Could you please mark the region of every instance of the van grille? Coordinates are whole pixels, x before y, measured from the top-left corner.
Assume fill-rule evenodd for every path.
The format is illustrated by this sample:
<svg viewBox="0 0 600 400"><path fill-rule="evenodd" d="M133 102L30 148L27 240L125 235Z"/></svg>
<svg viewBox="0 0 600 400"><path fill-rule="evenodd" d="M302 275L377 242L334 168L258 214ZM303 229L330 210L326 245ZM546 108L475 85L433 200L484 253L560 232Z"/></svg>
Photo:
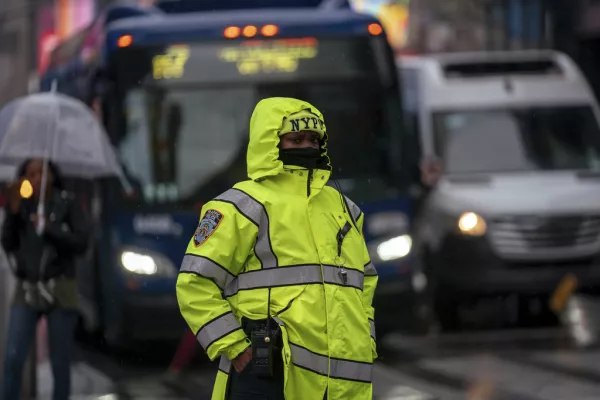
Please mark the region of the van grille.
<svg viewBox="0 0 600 400"><path fill-rule="evenodd" d="M519 75L560 75L562 71L558 65L554 61L550 60L509 61L491 60L486 61L463 63L448 63L443 66L443 70L446 78L463 78L500 77L508 75L514 76Z"/></svg>
<svg viewBox="0 0 600 400"><path fill-rule="evenodd" d="M496 218L491 221L490 238L495 248L501 253L518 253L526 251L531 251L579 249L585 250L591 246L595 247L598 243L600 238L600 216L589 216L546 216L542 217L534 216L504 217Z"/></svg>

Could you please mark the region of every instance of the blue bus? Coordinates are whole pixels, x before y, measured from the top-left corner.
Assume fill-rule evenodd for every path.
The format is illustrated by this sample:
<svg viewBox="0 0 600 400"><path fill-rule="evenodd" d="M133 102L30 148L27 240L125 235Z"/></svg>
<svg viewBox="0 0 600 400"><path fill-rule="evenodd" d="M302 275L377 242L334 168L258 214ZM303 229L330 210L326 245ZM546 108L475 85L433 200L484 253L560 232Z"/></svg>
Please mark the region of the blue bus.
<svg viewBox="0 0 600 400"><path fill-rule="evenodd" d="M179 314L174 291L178 268L190 236L197 225L201 205L247 177L245 156L250 115L259 99L275 96L297 97L313 103L325 114L327 121L334 178L343 192L359 204L368 217L364 233L380 275L380 308L393 314L379 317L378 329L387 330L384 321L394 325L407 321L406 314L399 312L399 295L411 290L409 220L410 200L406 195L402 164L404 157L400 95L393 55L380 24L372 18L344 8L329 10L316 7L202 11L186 9L139 8L125 5L111 7L90 27L57 48L51 59L51 66L41 79L41 90L48 90L55 80L59 91L80 98L92 107L104 123L134 192L128 194L117 180L108 180L95 184L95 247L90 250L89 267L82 269L79 277L84 325L89 329L101 331L110 345L125 345L135 341L177 339L185 327Z"/></svg>

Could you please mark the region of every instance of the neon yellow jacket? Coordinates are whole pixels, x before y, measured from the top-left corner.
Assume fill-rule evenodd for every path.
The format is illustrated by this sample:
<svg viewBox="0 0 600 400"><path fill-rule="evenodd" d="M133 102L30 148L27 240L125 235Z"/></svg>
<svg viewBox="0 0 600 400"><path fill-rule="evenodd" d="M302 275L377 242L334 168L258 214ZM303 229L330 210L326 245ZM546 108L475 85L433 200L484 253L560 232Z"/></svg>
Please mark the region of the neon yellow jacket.
<svg viewBox="0 0 600 400"><path fill-rule="evenodd" d="M307 189L309 175L306 169L284 166L278 158L279 135L291 116L308 109L322 120L322 114L309 103L289 98L264 99L257 105L251 120L247 160L249 180L240 183L203 206L199 227L189 243L177 281L177 297L182 314L211 359L221 358L212 399L224 400L231 361L249 346L249 340L240 325L241 318L267 319L268 288L270 288L270 313L281 327L284 343L282 354L284 362L285 395L287 400L322 399L327 388L329 399L372 399L372 363L376 357L373 297L378 278L362 236L363 215L357 205L326 184L330 176L330 170L315 169L310 182L310 195ZM342 230L348 230L342 244L340 258L336 236Z"/></svg>

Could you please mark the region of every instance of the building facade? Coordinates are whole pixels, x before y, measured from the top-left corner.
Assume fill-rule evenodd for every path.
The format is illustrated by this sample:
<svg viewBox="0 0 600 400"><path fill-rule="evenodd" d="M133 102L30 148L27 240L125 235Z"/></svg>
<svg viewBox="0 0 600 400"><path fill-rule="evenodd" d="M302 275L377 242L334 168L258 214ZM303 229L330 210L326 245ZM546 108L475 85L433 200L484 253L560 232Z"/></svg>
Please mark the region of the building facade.
<svg viewBox="0 0 600 400"><path fill-rule="evenodd" d="M409 8L409 39L406 51L421 53L467 51L512 50L546 47L550 47L550 37L548 29L548 15L547 0L411 0Z"/></svg>
<svg viewBox="0 0 600 400"><path fill-rule="evenodd" d="M0 0L0 107L8 101L27 92L29 77L28 71L30 71L33 61L32 47L34 40L32 33L34 29L34 10L36 2L29 0Z"/></svg>

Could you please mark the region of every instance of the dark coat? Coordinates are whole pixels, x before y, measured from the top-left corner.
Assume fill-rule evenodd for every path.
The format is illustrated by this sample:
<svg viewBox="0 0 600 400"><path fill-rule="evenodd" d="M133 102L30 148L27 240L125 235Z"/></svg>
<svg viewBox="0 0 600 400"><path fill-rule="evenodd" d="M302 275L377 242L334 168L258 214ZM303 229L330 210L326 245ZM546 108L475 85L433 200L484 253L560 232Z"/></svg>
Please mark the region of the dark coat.
<svg viewBox="0 0 600 400"><path fill-rule="evenodd" d="M88 244L89 233L84 215L74 200L73 196L64 191L54 190L47 202L45 211L46 217L46 230L41 236L37 235L32 219L37 210L37 203L29 199L23 199L18 213L13 213L6 206L6 216L2 231L1 244L8 255L14 255L16 262L15 274L21 281L45 281L56 278L74 279L76 257L85 252Z"/></svg>

